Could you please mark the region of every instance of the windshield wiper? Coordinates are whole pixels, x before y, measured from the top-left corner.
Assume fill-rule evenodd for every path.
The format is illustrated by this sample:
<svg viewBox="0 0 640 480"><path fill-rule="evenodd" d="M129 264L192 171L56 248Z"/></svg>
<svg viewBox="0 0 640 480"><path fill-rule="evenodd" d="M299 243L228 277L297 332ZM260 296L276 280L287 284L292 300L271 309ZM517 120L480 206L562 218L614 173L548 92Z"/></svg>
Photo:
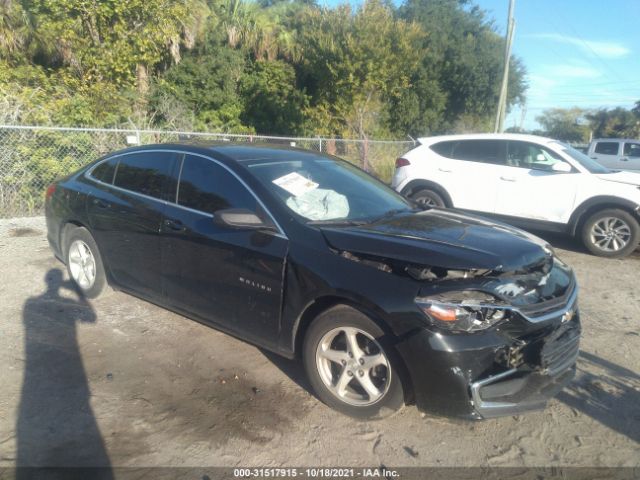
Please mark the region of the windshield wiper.
<svg viewBox="0 0 640 480"><path fill-rule="evenodd" d="M365 223L370 224L370 223L374 223L385 219L390 218L400 213L403 213L414 212L418 210L398 209L392 209L379 216L377 216L367 220Z"/></svg>
<svg viewBox="0 0 640 480"><path fill-rule="evenodd" d="M342 219L328 219L326 220L320 220L308 221L306 225L311 225L344 226L359 226L364 224L368 222L356 220Z"/></svg>

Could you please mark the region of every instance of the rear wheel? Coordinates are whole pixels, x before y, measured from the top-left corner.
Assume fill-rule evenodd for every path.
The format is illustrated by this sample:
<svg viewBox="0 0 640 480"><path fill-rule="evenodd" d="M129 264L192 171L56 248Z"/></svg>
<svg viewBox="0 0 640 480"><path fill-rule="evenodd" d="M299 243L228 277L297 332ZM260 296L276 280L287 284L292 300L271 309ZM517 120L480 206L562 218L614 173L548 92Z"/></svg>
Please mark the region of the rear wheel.
<svg viewBox="0 0 640 480"><path fill-rule="evenodd" d="M96 244L90 233L84 227L76 227L69 231L66 240L66 254L65 258L68 272L70 276L82 294L88 298L95 298L100 295L104 288L106 283L106 278L102 261Z"/></svg>
<svg viewBox="0 0 640 480"><path fill-rule="evenodd" d="M390 348L384 348L382 339L385 334L378 325L360 312L347 306L338 306L326 311L313 321L306 335L303 350L304 365L311 384L319 398L327 405L345 414L359 418L381 418L401 408L404 403L404 396L401 382L395 365L396 361Z"/></svg>
<svg viewBox="0 0 640 480"><path fill-rule="evenodd" d="M445 202L441 195L433 190L429 189L422 189L411 195L411 199L412 199L417 203L424 206L433 207L446 207Z"/></svg>
<svg viewBox="0 0 640 480"><path fill-rule="evenodd" d="M583 225L581 233L583 243L589 251L595 255L613 258L626 256L633 252L637 247L640 240L640 227L636 219L626 211L618 209L607 209L595 213L588 218Z"/></svg>

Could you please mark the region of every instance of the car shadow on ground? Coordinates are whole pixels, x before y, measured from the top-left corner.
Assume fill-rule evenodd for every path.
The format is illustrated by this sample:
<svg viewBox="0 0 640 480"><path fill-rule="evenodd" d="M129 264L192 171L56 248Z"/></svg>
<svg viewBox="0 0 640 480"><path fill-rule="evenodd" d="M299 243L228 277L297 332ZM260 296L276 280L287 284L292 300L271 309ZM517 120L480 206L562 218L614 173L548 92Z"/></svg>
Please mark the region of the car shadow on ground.
<svg viewBox="0 0 640 480"><path fill-rule="evenodd" d="M34 472L29 467L101 467L91 471L91 478L112 479L110 460L90 403L91 394L77 338L77 323L94 323L97 319L94 310L84 297L78 293L71 281L65 281L61 270L54 268L45 274L46 290L43 294L26 299L23 309L25 352L25 366L16 429L17 452L16 459L16 479L33 478Z"/></svg>
<svg viewBox="0 0 640 480"><path fill-rule="evenodd" d="M605 426L622 434L636 442L640 442L640 430L638 426L640 422L640 375L628 369L587 352L581 351L579 356L577 374L573 382L558 395L557 399L578 412L587 415Z"/></svg>
<svg viewBox="0 0 640 480"><path fill-rule="evenodd" d="M267 350L259 348L262 354L273 364L279 369L291 380L310 394L317 398L308 380L302 361L295 359L292 360Z"/></svg>

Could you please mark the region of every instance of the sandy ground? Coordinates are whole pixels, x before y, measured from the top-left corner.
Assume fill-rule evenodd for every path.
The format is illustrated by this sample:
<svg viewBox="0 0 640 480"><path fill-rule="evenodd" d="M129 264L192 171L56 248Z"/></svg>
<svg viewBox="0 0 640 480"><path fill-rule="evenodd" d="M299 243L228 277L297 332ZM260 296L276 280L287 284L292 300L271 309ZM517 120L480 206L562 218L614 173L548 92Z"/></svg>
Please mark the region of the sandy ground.
<svg viewBox="0 0 640 480"><path fill-rule="evenodd" d="M479 422L463 422L425 416L410 406L391 418L374 422L358 422L330 410L310 395L299 365L123 293L112 292L87 304L73 294L63 267L48 250L43 218L0 220L0 466L27 465L198 466L347 466L640 466L640 295L638 291L640 253L624 260L604 260L581 253L580 249L562 237L550 238L563 258L575 268L581 285L581 308L584 328L578 378L543 412Z"/></svg>

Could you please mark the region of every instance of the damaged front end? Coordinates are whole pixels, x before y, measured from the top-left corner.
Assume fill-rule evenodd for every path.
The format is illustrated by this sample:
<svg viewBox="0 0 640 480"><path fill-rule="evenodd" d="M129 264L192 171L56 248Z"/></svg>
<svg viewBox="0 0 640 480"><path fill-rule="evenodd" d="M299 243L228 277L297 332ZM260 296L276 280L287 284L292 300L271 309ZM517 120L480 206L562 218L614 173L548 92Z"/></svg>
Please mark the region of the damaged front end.
<svg viewBox="0 0 640 480"><path fill-rule="evenodd" d="M395 258L335 249L336 254L387 273L413 279L419 286L415 304L426 326L400 342L399 349L407 364L413 379L416 402L421 409L443 414L464 416L470 418L490 418L543 408L548 400L559 392L574 376L579 346L580 324L577 300L578 289L572 270L555 256L549 248L544 255L527 266L509 272L498 268L475 268L465 269L416 264ZM420 354L426 350L430 351L428 357Z"/></svg>

